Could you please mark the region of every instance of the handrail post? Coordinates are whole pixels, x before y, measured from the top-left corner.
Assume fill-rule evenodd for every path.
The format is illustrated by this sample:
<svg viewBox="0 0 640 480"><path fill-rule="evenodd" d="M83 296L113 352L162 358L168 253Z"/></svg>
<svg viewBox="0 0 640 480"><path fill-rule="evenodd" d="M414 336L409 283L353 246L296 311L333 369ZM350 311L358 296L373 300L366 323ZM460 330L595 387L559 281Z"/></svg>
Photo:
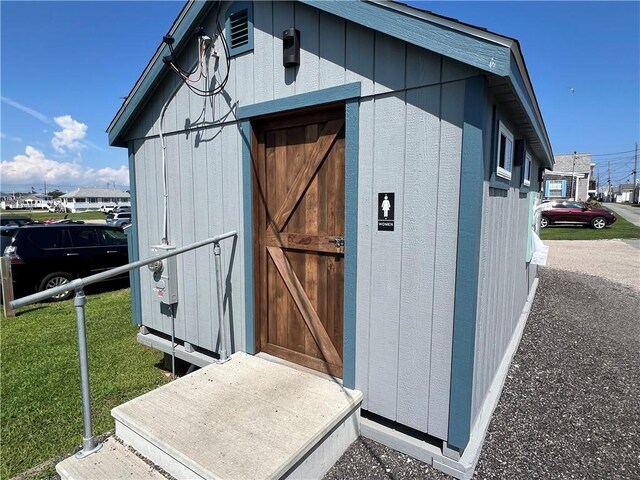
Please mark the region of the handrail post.
<svg viewBox="0 0 640 480"><path fill-rule="evenodd" d="M226 327L224 317L224 306L223 304L224 300L222 282L221 253L220 243L215 241L213 250L214 254L216 277L217 303L219 326L220 349L219 354L219 363L225 363L228 359Z"/></svg>
<svg viewBox="0 0 640 480"><path fill-rule="evenodd" d="M81 385L83 423L83 438L82 449L76 455L77 458L83 458L95 452L100 449L102 445L97 443L92 435L91 400L90 396L89 379L88 359L86 335L85 306L87 301L82 287L75 290L74 305L76 312L78 339L78 350Z"/></svg>

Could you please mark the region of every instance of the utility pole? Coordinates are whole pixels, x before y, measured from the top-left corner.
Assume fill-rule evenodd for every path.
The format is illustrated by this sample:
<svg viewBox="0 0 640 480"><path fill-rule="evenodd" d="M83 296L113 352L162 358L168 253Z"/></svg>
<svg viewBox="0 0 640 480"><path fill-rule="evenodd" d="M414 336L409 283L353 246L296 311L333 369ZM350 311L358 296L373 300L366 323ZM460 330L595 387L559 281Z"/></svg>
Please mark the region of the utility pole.
<svg viewBox="0 0 640 480"><path fill-rule="evenodd" d="M638 145L636 141L635 146L634 166L633 175L633 182L632 199L633 203L638 203L638 200L636 192L637 190L636 182L637 180L637 174L638 152Z"/></svg>
<svg viewBox="0 0 640 480"><path fill-rule="evenodd" d="M596 197L600 202L600 197L601 193L600 189L601 187L600 174L600 168L598 165L597 172L597 180L596 193Z"/></svg>
<svg viewBox="0 0 640 480"><path fill-rule="evenodd" d="M610 166L610 159L608 162L608 186L607 201L611 201L611 185Z"/></svg>
<svg viewBox="0 0 640 480"><path fill-rule="evenodd" d="M573 157L571 187L571 194L574 198L574 200L577 200L577 196L575 191L574 184L575 179L575 165L577 157L577 153L578 152L574 151Z"/></svg>

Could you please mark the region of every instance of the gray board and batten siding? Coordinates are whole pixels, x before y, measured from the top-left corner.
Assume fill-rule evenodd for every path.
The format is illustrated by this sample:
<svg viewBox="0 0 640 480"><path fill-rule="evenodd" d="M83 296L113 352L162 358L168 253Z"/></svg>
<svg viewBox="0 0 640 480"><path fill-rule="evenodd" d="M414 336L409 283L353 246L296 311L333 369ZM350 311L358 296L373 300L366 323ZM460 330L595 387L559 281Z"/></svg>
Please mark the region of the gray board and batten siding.
<svg viewBox="0 0 640 480"><path fill-rule="evenodd" d="M204 110L204 122L224 124L190 128L202 114L204 101L181 87L167 109L164 125L169 171L169 241L178 246L229 230L242 230L243 204L240 124L234 119L234 108L356 82L361 84L359 141L356 369L355 387L365 393L364 409L440 438L447 437L460 162L465 78L478 75L478 70L303 4L284 2L255 2L254 7L254 51L233 58L225 95L219 95ZM133 144L138 212L138 245L141 257L160 241L162 210L159 122L160 110L178 82L169 74L124 137ZM211 251L200 250L179 258L180 282L180 300L176 313L176 337L206 350L216 350L217 327ZM244 350L244 300L245 289L243 241L240 235L234 250L223 244L224 271L228 274L225 311L232 317L234 349ZM142 324L154 330L170 334L170 317L161 314L157 302L152 297L150 276L141 274L141 298ZM282 46L279 32L292 25L304 33L301 37L301 65L295 75L282 67ZM377 232L377 192L395 191L396 212L401 212L395 232ZM195 60L194 49L188 49L181 62L188 65ZM209 16L203 25L210 32L215 22Z"/></svg>
<svg viewBox="0 0 640 480"><path fill-rule="evenodd" d="M193 95L172 73L165 75L131 123L117 135L118 144L128 143L135 190L137 253L143 259L162 238L162 174L159 120L163 105L169 100L164 123L169 184L169 243L179 246L231 230L242 232L235 241L223 244L225 314L232 327L232 350L252 351L252 310L244 300L253 294L250 246L242 233L250 220L250 174L243 166L248 122L238 116L239 109L317 92L347 85L359 85L357 128L357 252L355 300L355 321L355 381L353 386L364 393L363 409L446 441L451 423L452 382L461 381L452 377L457 259L462 245L458 244L463 150L467 116L465 97L471 80L484 78L487 72L340 17L301 2L253 2L254 48L233 58L225 91L211 100ZM496 119L493 106L501 100L492 98L483 79L481 144L473 158L484 160L481 198L481 221L477 228L477 306L472 329L464 340L474 347L472 358L461 368L470 380L461 387L470 425L463 425L462 437L466 436L483 404L537 273L526 262L529 200L519 184L519 167L515 166L510 184L496 185L492 177ZM179 301L176 311L176 338L208 351L217 351L217 310L211 249L201 249L179 257ZM171 332L170 317L152 297L151 277L141 271L138 305L142 325L167 335ZM292 26L301 31L300 67L283 69L281 32ZM396 229L392 232L377 231L377 200L379 192L395 192ZM190 67L197 59L195 41L180 53L179 64ZM516 138L532 134L517 131L509 113L497 112ZM208 33L216 29L212 7L200 23ZM539 160L534 154L531 190L538 187L536 177ZM224 3L220 11L221 24L229 3Z"/></svg>

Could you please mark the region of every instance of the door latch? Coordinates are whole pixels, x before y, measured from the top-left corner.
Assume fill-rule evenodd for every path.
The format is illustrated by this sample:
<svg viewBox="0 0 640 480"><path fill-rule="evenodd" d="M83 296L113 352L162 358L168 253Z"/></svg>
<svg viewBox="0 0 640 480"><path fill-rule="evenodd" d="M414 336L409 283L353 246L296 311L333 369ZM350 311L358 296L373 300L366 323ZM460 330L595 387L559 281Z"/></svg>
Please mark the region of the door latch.
<svg viewBox="0 0 640 480"><path fill-rule="evenodd" d="M334 237L329 241L333 243L340 253L342 253L344 249L344 237Z"/></svg>

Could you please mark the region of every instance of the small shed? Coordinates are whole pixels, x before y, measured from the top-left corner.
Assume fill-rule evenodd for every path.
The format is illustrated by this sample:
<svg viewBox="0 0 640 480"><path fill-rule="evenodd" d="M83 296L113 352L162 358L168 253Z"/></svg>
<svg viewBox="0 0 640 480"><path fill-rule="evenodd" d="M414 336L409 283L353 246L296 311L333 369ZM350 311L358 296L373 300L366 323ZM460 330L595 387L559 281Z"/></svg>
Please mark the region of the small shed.
<svg viewBox="0 0 640 480"><path fill-rule="evenodd" d="M272 356L338 377L345 386L362 392L363 433L417 456L416 445L429 444L454 462L467 452L476 458L535 292L537 269L531 264L533 207L541 189L542 170L553 167L552 148L517 40L399 3L372 1L301 2L188 2L109 126L110 144L128 149L134 226L130 235L134 259L148 257L163 238L178 247L231 230L240 232L236 242L223 246L224 311L231 328L231 350ZM212 252L202 249L179 256L177 266L179 301L174 311L177 355L198 365L211 361L220 349ZM132 286L134 318L141 327L139 342L170 352L171 314L157 305L150 272L137 272ZM164 224L163 181L167 191L166 229Z"/></svg>

